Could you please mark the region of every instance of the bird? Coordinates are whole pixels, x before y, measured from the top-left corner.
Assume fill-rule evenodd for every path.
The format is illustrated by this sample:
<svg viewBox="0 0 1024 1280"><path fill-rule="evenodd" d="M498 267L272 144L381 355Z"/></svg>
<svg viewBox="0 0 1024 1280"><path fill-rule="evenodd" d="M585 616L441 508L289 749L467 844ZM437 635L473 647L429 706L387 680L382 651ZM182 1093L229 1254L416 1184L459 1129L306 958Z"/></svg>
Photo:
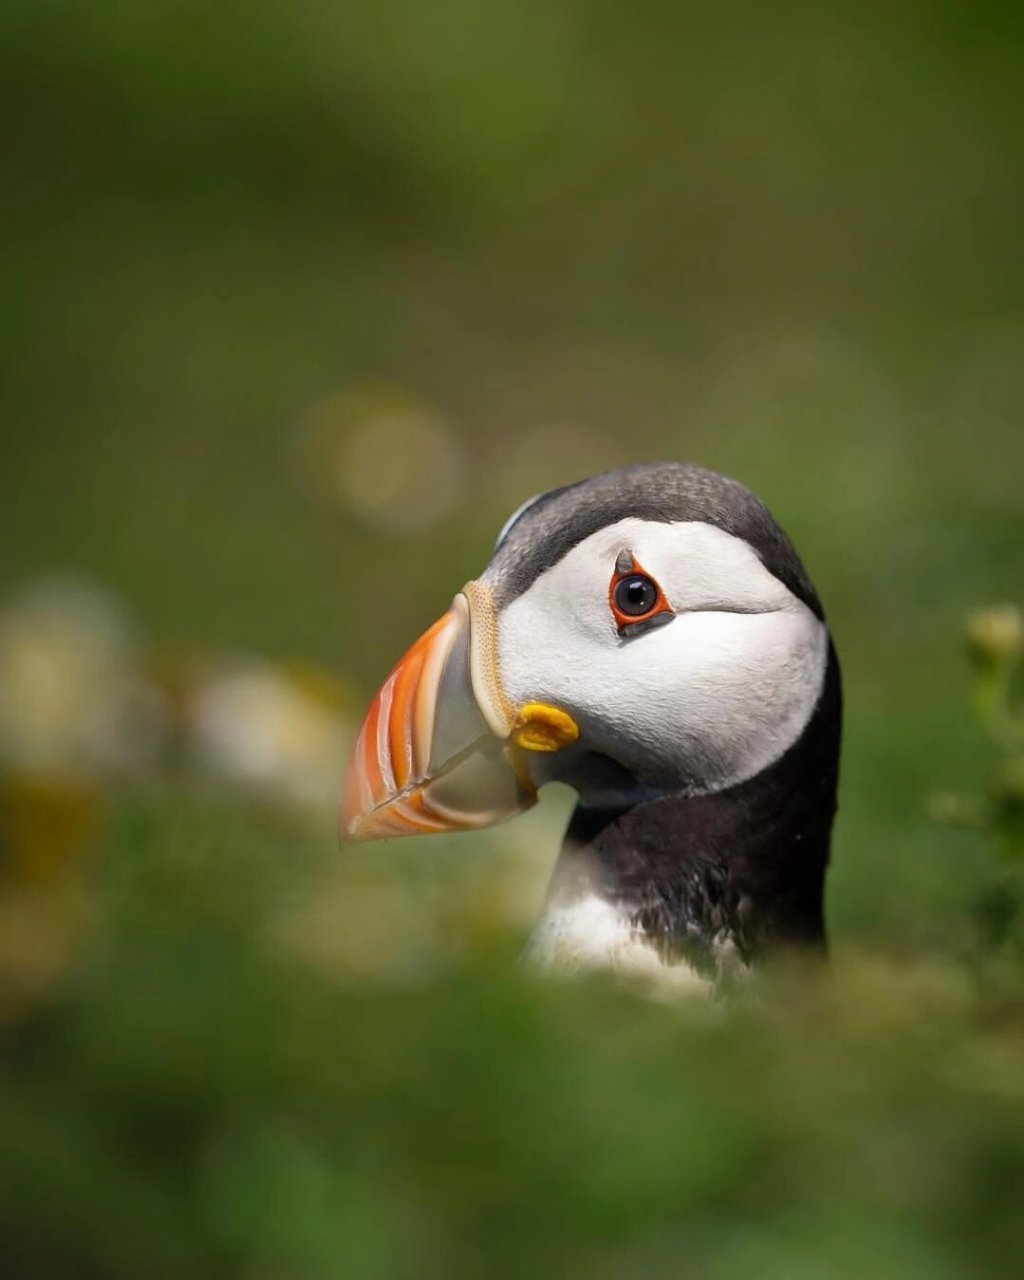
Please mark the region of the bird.
<svg viewBox="0 0 1024 1280"><path fill-rule="evenodd" d="M836 807L842 723L842 691L838 657L821 602L795 547L761 500L744 484L693 463L638 463L553 490L526 501L505 523L485 571L457 592L450 608L400 659L374 698L358 733L343 788L340 816L341 839L354 841L484 828L529 808L546 782L565 782L578 796L525 959L553 973L605 969L711 994L730 988L781 952L824 953L824 890Z"/></svg>

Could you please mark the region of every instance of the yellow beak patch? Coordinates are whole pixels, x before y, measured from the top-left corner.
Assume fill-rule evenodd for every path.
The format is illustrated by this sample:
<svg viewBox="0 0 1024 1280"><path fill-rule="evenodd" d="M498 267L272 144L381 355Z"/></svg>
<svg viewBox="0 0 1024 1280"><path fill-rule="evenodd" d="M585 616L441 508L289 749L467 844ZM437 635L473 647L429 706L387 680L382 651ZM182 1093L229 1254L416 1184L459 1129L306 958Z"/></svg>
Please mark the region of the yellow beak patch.
<svg viewBox="0 0 1024 1280"><path fill-rule="evenodd" d="M511 735L512 741L523 749L541 752L554 752L577 741L580 735L579 727L569 713L556 707L542 703L527 703L518 711Z"/></svg>

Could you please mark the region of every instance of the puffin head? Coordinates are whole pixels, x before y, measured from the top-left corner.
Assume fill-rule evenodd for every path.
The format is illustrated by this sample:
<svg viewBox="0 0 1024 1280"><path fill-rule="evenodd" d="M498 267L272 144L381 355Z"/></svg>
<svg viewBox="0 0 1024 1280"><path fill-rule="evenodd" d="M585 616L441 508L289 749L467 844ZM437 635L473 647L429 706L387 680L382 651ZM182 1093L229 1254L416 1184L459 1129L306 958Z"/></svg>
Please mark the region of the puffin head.
<svg viewBox="0 0 1024 1280"><path fill-rule="evenodd" d="M554 779L571 784L588 804L620 803L662 793L696 794L722 791L761 772L796 742L820 699L830 646L820 603L791 545L759 500L737 483L694 466L665 463L611 472L530 500L506 522L488 568L457 594L450 609L400 660L377 695L363 724L348 777L341 815L342 836L360 840L486 826L531 806L541 785Z"/></svg>
<svg viewBox="0 0 1024 1280"><path fill-rule="evenodd" d="M714 811L718 829L726 804L750 808L752 782L775 777L822 713L827 677L836 664L820 602L793 546L760 500L738 483L697 466L662 462L613 471L534 498L508 519L486 570L458 592L448 612L415 643L390 674L370 706L355 747L341 807L341 835L358 840L475 828L496 823L530 806L543 783L557 780L573 786L581 800L575 827L599 832L627 821L634 853L654 838L635 815L650 810L663 830L668 801L679 825L676 837L661 835L684 854L696 814ZM831 764L830 822L838 748L838 696L834 732L815 747L807 768ZM711 849L711 836L694 852L728 862L736 847ZM651 847L648 858L664 862L670 850Z"/></svg>

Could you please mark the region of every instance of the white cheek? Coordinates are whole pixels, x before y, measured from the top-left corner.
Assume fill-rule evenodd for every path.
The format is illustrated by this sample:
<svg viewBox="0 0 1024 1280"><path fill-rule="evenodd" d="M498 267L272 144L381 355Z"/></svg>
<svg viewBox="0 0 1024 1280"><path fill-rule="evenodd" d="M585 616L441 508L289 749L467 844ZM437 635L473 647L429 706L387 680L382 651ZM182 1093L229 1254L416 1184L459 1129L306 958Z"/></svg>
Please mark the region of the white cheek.
<svg viewBox="0 0 1024 1280"><path fill-rule="evenodd" d="M624 641L618 637L606 606L605 556L557 566L503 611L499 645L504 691L515 702L548 701L567 708L581 724L581 745L608 755L650 784L702 791L720 789L757 774L785 752L800 736L820 696L827 662L828 637L825 625L759 564L749 573L765 577L776 606L769 612L741 613L707 610L680 613L668 624Z"/></svg>
<svg viewBox="0 0 1024 1280"><path fill-rule="evenodd" d="M661 752L644 748L665 739L666 720L675 721L667 736L677 749L676 761L693 781L702 781L707 789L718 789L755 775L777 759L797 740L810 718L820 696L827 660L827 631L806 607L797 602L794 609L761 614L698 613L681 616L664 629L658 651L629 660L632 678L645 687L648 708L637 706L638 758L654 767Z"/></svg>

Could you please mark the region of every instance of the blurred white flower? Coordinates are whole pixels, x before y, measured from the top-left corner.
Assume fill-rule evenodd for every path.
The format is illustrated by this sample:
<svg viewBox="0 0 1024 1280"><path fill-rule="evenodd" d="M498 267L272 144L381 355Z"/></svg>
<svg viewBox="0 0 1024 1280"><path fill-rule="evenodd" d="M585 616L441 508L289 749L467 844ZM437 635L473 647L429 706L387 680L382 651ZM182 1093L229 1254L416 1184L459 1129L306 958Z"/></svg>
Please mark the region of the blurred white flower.
<svg viewBox="0 0 1024 1280"><path fill-rule="evenodd" d="M386 386L378 388L356 388L329 398L312 409L304 439L305 465L316 487L371 528L400 533L426 528L444 517L462 497L465 467L458 440L437 412L401 391Z"/></svg>
<svg viewBox="0 0 1024 1280"><path fill-rule="evenodd" d="M195 690L192 706L192 724L195 751L201 767L218 776L274 798L309 807L331 809L337 804L341 776L352 734L350 726L333 699L311 681L302 681L264 660L241 660L212 675Z"/></svg>
<svg viewBox="0 0 1024 1280"><path fill-rule="evenodd" d="M46 580L30 586L0 608L0 762L20 771L74 771L87 773L144 770L153 764L164 738L165 718L161 694L140 674L138 655L122 611L109 597L90 585L70 580Z"/></svg>

